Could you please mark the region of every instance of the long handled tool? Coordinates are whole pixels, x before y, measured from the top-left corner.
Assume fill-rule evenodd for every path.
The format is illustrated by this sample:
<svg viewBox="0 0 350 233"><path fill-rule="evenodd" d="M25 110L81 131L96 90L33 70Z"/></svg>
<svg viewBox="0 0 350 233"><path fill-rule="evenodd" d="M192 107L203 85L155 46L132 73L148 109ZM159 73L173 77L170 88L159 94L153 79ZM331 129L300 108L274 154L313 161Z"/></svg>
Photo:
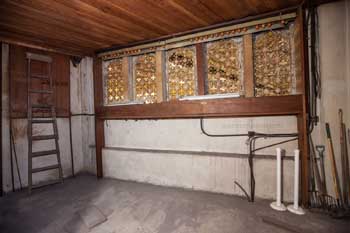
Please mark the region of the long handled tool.
<svg viewBox="0 0 350 233"><path fill-rule="evenodd" d="M331 134L329 123L326 123L325 125L327 136L327 142L329 153L331 163L332 171L333 183L335 194L338 204L342 205L343 201L342 200L341 190L340 187L338 174L336 164L333 145Z"/></svg>
<svg viewBox="0 0 350 233"><path fill-rule="evenodd" d="M318 153L320 165L321 175L321 181L325 194L327 194L326 182L325 173L324 156L325 146L323 145L316 145L316 149Z"/></svg>
<svg viewBox="0 0 350 233"><path fill-rule="evenodd" d="M313 141L314 140L310 139L311 149L312 160L313 166L315 177L316 184L319 191L323 194L325 194L326 193L324 189L324 187L322 183L320 172L317 162L316 154L314 146Z"/></svg>
<svg viewBox="0 0 350 233"><path fill-rule="evenodd" d="M343 122L343 114L342 109L339 109L339 113L340 133L340 142L341 154L342 174L342 192L343 202L345 206L348 206L348 198L349 174L349 170L348 172L349 167L348 164L346 138L345 126Z"/></svg>

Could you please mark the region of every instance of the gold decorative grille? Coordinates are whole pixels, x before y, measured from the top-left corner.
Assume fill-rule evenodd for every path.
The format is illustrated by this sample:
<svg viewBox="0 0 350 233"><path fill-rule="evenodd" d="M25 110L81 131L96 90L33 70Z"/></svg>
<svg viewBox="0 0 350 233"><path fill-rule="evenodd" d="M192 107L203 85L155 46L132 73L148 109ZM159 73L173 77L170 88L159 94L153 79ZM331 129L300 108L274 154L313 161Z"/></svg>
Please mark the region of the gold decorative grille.
<svg viewBox="0 0 350 233"><path fill-rule="evenodd" d="M168 51L167 54L167 77L168 95L168 99L173 99L180 98L186 96L191 96L196 95L197 91L196 89L197 85L196 84L197 80L195 72L196 56L194 47L190 47L186 48L180 48Z"/></svg>
<svg viewBox="0 0 350 233"><path fill-rule="evenodd" d="M282 31L270 31L259 34L255 37L254 44L254 67L255 89L255 96L270 96L289 95L292 91L292 78L291 45L289 30L284 30Z"/></svg>
<svg viewBox="0 0 350 233"><path fill-rule="evenodd" d="M241 91L242 62L241 55L242 57L241 41L230 39L232 40L222 40L217 42L209 43L207 46L207 58L208 76L207 83L208 93L211 94L237 93Z"/></svg>
<svg viewBox="0 0 350 233"><path fill-rule="evenodd" d="M146 103L153 103L157 102L157 90L156 67L156 58L155 53L148 53L150 54L141 55L135 58L134 64L135 66L134 72L135 78L135 99L138 101L142 101Z"/></svg>
<svg viewBox="0 0 350 233"><path fill-rule="evenodd" d="M107 104L120 103L126 101L128 95L127 90L127 83L125 79L127 79L127 77L123 77L123 66L122 59L116 59L118 60L114 60L107 65L106 83L107 97L106 95Z"/></svg>

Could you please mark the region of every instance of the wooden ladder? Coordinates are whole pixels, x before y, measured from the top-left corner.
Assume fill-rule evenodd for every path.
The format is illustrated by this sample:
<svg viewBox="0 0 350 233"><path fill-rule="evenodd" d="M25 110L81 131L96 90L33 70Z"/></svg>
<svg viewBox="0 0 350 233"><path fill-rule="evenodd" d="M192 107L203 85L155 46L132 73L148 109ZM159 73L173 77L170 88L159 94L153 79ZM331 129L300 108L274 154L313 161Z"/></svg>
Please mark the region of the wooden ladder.
<svg viewBox="0 0 350 233"><path fill-rule="evenodd" d="M30 195L32 189L63 182L63 176L60 155L59 145L58 140L59 140L56 116L56 111L54 103L54 87L51 72L51 65L52 61L51 57L31 53L27 53L27 75L28 97L27 108L28 128L27 132L28 136L28 190ZM58 179L39 183L40 184L33 185L33 174L51 170L53 170L58 168ZM57 157L57 164L41 167L33 168L33 163L37 157L56 155ZM37 135L33 136L32 132L33 130L33 126L39 124L52 124L53 130L53 135ZM55 140L55 149L38 151L33 152L33 142L38 141L43 141L46 140ZM51 104L32 103L32 95L36 94L42 94L51 97ZM38 62L47 65L47 74L38 74L32 73L32 62ZM49 89L32 89L32 79L38 79L49 83ZM40 117L33 114L33 110L46 110L46 115Z"/></svg>

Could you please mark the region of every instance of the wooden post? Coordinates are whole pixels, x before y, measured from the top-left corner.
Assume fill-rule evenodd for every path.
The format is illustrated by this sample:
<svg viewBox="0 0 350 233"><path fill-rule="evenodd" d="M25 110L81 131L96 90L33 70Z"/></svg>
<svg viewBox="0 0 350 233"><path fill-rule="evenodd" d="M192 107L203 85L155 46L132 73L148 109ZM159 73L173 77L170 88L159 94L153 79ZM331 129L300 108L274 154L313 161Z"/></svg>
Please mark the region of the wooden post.
<svg viewBox="0 0 350 233"><path fill-rule="evenodd" d="M103 177L103 173L102 154L102 150L104 146L104 120L102 119L96 118L95 121L95 131L96 149L96 160L97 172L97 176L98 178L102 178Z"/></svg>
<svg viewBox="0 0 350 233"><path fill-rule="evenodd" d="M196 45L196 53L197 71L197 83L198 95L204 95L205 93L205 83L206 73L204 48L204 44L202 43Z"/></svg>
<svg viewBox="0 0 350 233"><path fill-rule="evenodd" d="M244 72L244 89L245 97L254 97L254 81L253 52L253 47L252 34L247 34L243 36L243 44Z"/></svg>
<svg viewBox="0 0 350 233"><path fill-rule="evenodd" d="M297 92L302 94L303 100L303 106L302 113L298 115L299 146L301 153L301 191L301 197L303 206L307 207L309 203L309 165L308 154L309 156L308 129L307 121L308 107L307 92L305 83L308 82L308 51L307 40L305 36L304 19L304 10L300 6L297 13L296 23L295 26L298 27L299 34L300 54L300 60L299 64L300 68L300 78L297 82Z"/></svg>
<svg viewBox="0 0 350 233"><path fill-rule="evenodd" d="M96 114L102 110L104 101L103 100L103 87L102 66L102 62L100 58L95 57L94 60L94 94L95 114ZM102 149L104 146L104 120L95 116L95 132L96 154L97 176L97 177L102 179L103 175L102 154Z"/></svg>

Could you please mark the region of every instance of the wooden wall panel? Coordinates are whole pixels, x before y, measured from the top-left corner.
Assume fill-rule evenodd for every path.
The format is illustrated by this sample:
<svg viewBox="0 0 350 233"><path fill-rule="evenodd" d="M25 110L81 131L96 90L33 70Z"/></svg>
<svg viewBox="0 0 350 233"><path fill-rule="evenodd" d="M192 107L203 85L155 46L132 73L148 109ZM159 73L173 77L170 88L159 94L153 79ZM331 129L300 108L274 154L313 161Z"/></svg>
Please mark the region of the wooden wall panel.
<svg viewBox="0 0 350 233"><path fill-rule="evenodd" d="M26 53L28 52L50 56L53 60L52 65L52 74L51 72L55 87L55 96L54 96L57 114L57 117L68 117L70 113L69 83L70 79L70 71L69 56L43 51L20 46L10 45L10 59L9 63L10 79L10 87L11 109L10 108L11 117L18 118L27 118L27 64ZM42 74L46 73L47 65L36 62L31 65L34 72L42 73ZM46 84L39 83L34 80L31 86L34 88L46 88ZM45 96L37 97L32 98L35 100L40 102L45 101Z"/></svg>

